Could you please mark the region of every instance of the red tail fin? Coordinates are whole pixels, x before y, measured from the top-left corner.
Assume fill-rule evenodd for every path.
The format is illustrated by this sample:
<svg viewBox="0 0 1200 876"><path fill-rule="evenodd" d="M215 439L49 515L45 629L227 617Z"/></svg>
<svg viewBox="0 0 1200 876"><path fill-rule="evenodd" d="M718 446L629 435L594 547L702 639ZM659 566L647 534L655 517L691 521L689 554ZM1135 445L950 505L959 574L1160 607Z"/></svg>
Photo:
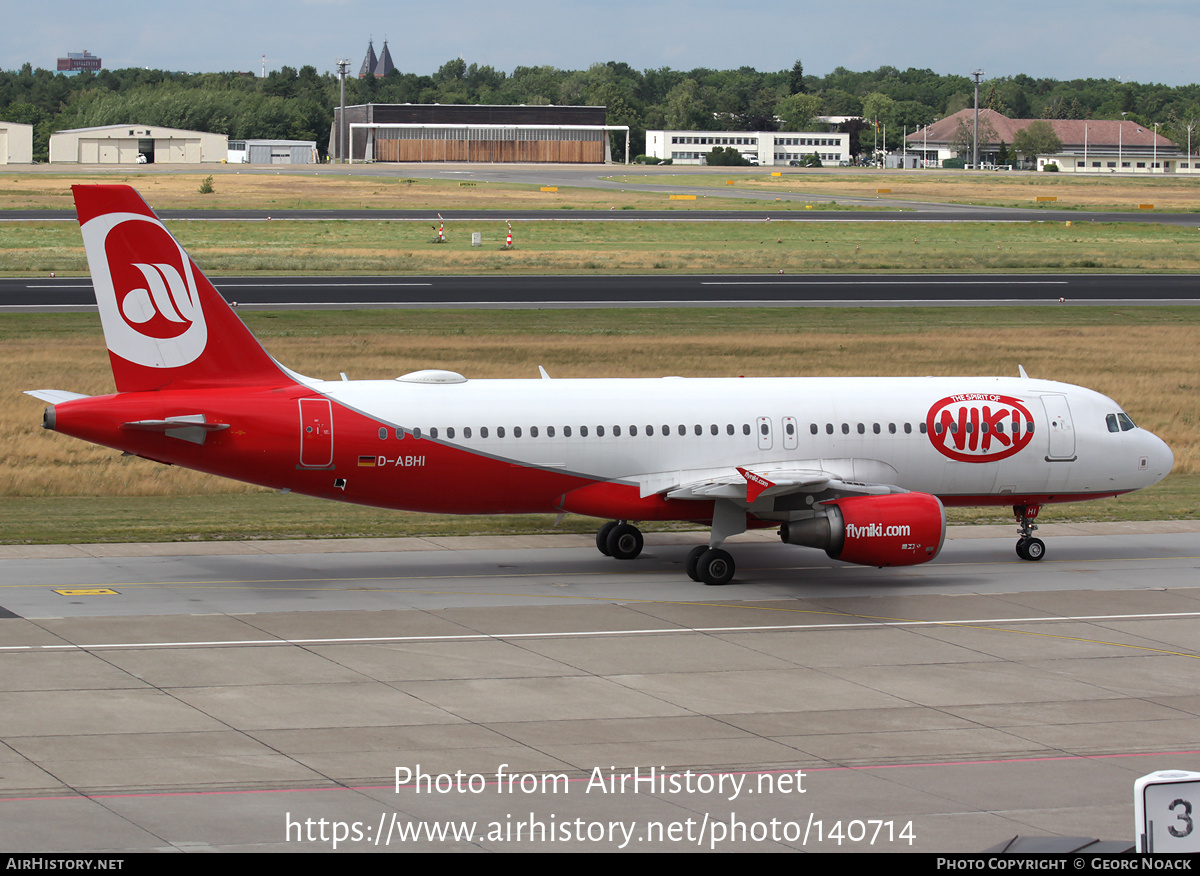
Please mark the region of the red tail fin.
<svg viewBox="0 0 1200 876"><path fill-rule="evenodd" d="M117 388L121 392L228 385L267 385L290 382L280 366L271 358L132 187L117 185L81 185L72 187L92 279Z"/></svg>

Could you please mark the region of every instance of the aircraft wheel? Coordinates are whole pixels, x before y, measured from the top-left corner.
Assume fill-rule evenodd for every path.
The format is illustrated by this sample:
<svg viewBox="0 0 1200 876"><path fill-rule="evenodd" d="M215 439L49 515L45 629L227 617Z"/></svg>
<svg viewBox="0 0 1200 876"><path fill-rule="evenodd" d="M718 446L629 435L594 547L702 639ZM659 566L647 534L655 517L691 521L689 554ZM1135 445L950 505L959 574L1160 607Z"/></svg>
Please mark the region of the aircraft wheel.
<svg viewBox="0 0 1200 876"><path fill-rule="evenodd" d="M600 553L606 556L612 556L608 547L608 540L611 533L618 525L618 521L609 521L598 530L596 537L596 546Z"/></svg>
<svg viewBox="0 0 1200 876"><path fill-rule="evenodd" d="M1024 559L1031 561L1037 561L1042 559L1045 554L1045 546L1043 541L1037 538L1031 538L1026 541L1024 549Z"/></svg>
<svg viewBox="0 0 1200 876"><path fill-rule="evenodd" d="M707 545L701 545L694 548L689 552L685 561L685 571L690 579L697 582L701 580L698 568L698 563L701 556L710 549Z"/></svg>
<svg viewBox="0 0 1200 876"><path fill-rule="evenodd" d="M1021 537L1016 544L1016 553L1020 559L1025 560L1029 559L1026 553L1026 547L1027 539Z"/></svg>
<svg viewBox="0 0 1200 876"><path fill-rule="evenodd" d="M714 586L728 585L732 580L735 570L735 564L731 555L726 551L719 549L711 549L704 552L700 557L697 564L697 570L701 581L707 585Z"/></svg>
<svg viewBox="0 0 1200 876"><path fill-rule="evenodd" d="M634 559L641 553L643 546L643 536L638 528L626 523L621 523L614 527L610 533L607 540L608 554L614 558L623 560Z"/></svg>

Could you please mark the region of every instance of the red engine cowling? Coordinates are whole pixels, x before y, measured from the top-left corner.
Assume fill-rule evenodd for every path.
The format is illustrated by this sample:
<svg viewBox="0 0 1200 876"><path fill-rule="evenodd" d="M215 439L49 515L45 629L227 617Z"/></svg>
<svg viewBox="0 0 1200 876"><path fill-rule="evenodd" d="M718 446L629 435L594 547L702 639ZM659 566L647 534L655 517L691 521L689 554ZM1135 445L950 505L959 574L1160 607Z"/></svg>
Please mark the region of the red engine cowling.
<svg viewBox="0 0 1200 876"><path fill-rule="evenodd" d="M930 561L940 553L946 531L945 512L940 500L926 493L904 493L876 496L852 497L825 503L816 517L782 525L780 535L785 542L824 549L831 558L862 565L883 566L914 565Z"/></svg>

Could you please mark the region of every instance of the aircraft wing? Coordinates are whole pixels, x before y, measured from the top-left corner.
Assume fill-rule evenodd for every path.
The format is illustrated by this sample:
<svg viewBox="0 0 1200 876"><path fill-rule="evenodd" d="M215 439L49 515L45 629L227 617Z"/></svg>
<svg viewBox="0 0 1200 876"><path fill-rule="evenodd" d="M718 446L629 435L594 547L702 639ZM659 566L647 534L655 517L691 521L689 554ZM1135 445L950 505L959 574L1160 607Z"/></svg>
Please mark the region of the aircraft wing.
<svg viewBox="0 0 1200 876"><path fill-rule="evenodd" d="M686 471L647 475L638 479L642 495L660 494L669 499L690 500L729 499L751 505L761 499L772 499L796 493L845 496L884 495L906 491L887 482L887 475L896 473L873 468L891 469L884 464L862 465L876 461L856 460L837 461L850 465L838 465L836 471L816 460L799 463L735 467L690 472ZM859 469L866 469L860 473L883 476L878 479L858 480Z"/></svg>

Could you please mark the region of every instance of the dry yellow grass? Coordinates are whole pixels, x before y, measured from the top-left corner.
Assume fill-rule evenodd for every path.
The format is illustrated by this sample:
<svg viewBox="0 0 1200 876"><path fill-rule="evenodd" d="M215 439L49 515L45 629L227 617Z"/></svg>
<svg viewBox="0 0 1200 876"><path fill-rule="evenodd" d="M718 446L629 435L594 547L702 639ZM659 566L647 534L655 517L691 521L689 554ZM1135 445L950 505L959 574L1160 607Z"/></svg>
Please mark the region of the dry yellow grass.
<svg viewBox="0 0 1200 876"><path fill-rule="evenodd" d="M710 185L735 192L740 189L803 193L835 198L855 197L876 200L882 205L892 201L958 202L1034 206L1038 196L1056 196L1057 202L1044 205L1051 208L1110 207L1136 210L1139 204L1152 203L1156 209L1193 210L1200 208L1200 177L1170 176L1149 177L1078 175L1067 173L1000 172L982 173L958 171L886 171L880 170L828 171L790 170L775 178L765 171L729 173L727 168L723 173L683 174L670 181L676 184ZM620 173L610 179L634 181L637 175ZM890 188L890 193L878 195L877 188ZM725 185L728 178L735 181L733 188Z"/></svg>
<svg viewBox="0 0 1200 876"><path fill-rule="evenodd" d="M1037 196L1057 196L1052 208L1111 207L1136 210L1138 204L1153 203L1156 209L1200 210L1200 177L1168 176L1104 176L1034 173L981 173L957 171L815 170L783 168L779 177L770 176L771 170L670 168L609 169L608 178L617 182L662 184L662 192L638 192L562 186L557 193L542 193L539 185L484 182L463 186L452 180L416 180L408 184L410 169L398 164L389 175L356 173L353 167L290 168L272 174L241 172L231 166L212 169L215 191L207 196L197 193L201 182L211 171L188 173L138 172L123 168L99 168L70 173L10 170L0 175L0 209L73 209L70 185L102 182L127 183L138 189L152 207L163 209L478 209L673 209L681 212L744 207L763 208L762 201L737 203L738 190L808 193L823 199L868 198L882 207L893 201L960 202L1034 206ZM688 201L668 201L668 190L691 185L713 186L714 197ZM772 209L804 209L802 202L772 204ZM890 194L877 195L877 188L891 188Z"/></svg>
<svg viewBox="0 0 1200 876"><path fill-rule="evenodd" d="M510 184L479 181L474 185L460 186L453 180L416 180L408 184L405 167L398 165L390 175L355 175L352 168L288 169L277 174L241 173L228 167L213 170L214 193L202 195L197 190L209 173L139 173L126 170L100 170L72 174L0 173L0 209L75 209L70 189L73 184L121 183L134 186L154 209L237 209L241 210L302 209L456 209L549 210L630 208L691 210L738 207L728 201L668 202L668 194L625 192L592 188L561 187L557 193L542 193L538 184Z"/></svg>
<svg viewBox="0 0 1200 876"><path fill-rule="evenodd" d="M578 330L567 333L470 336L367 333L274 337L259 329L267 348L285 364L311 376L334 379L344 370L353 378L389 378L427 366L457 370L471 378L534 377L540 364L556 377L710 376L1015 374L1019 363L1032 375L1088 386L1117 399L1138 423L1162 436L1176 452L1176 472L1200 474L1200 385L1195 368L1196 330L1190 326L1163 325L1068 328L941 329L931 325L926 333L778 332L766 318L761 332L621 336L588 333L588 316L580 315ZM0 496L154 496L246 491L252 487L131 458L40 429L41 402L21 395L0 410ZM111 376L99 333L80 333L50 345L42 338L12 338L0 348L0 380L14 388L60 388L92 394L111 392Z"/></svg>

